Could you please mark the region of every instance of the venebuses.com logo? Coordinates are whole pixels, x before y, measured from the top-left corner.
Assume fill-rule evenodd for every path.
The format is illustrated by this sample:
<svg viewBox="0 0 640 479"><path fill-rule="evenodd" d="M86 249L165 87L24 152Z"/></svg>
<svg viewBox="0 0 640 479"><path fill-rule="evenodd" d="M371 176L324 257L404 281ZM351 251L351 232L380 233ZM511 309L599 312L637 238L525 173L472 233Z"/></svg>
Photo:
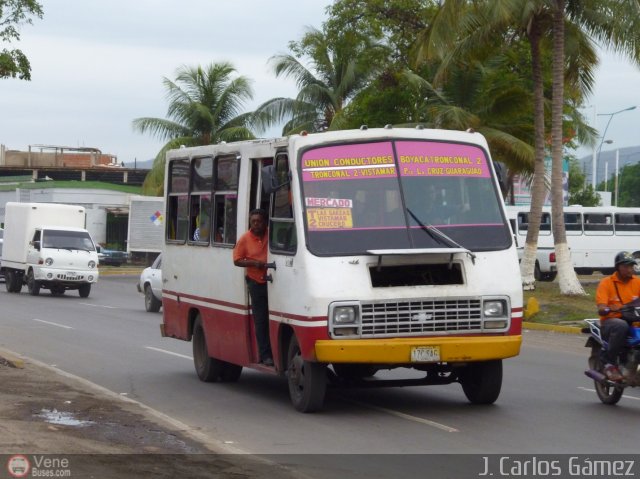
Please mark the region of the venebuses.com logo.
<svg viewBox="0 0 640 479"><path fill-rule="evenodd" d="M31 468L30 462L26 456L22 455L12 455L8 460L7 465L7 469L10 475L15 478L22 478L27 476Z"/></svg>

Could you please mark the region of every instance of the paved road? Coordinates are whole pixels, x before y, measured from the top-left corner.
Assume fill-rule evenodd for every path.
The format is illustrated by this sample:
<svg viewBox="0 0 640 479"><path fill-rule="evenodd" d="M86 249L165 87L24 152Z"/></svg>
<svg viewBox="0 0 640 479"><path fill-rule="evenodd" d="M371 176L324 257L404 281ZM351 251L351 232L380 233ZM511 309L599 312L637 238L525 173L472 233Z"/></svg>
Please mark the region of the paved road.
<svg viewBox="0 0 640 479"><path fill-rule="evenodd" d="M323 413L301 415L290 406L285 380L245 369L238 384L207 384L199 382L193 370L190 343L159 337L160 313L145 313L142 295L135 290L135 276L103 277L86 300L71 292L58 299L44 293L38 297L1 292L0 346L42 361L137 400L194 427L228 447L259 454L373 454L478 453L482 454L601 453L637 453L637 423L640 412L640 391L633 390L615 407L602 406L593 391L592 382L583 375L587 353L582 337L548 332L526 332L522 355L506 362L502 395L494 406L481 407L469 405L459 385L365 390L329 390ZM364 475L409 468L412 464L403 456L368 456L357 468ZM339 471L345 465L325 457L287 456L284 462L304 461L306 470L318 477Z"/></svg>

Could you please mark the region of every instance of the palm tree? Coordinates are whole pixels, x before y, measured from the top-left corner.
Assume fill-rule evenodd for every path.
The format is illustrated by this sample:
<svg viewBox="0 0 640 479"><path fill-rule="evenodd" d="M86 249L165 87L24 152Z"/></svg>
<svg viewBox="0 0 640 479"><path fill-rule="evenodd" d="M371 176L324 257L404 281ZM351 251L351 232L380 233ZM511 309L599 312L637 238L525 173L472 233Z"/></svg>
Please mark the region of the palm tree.
<svg viewBox="0 0 640 479"><path fill-rule="evenodd" d="M640 3L636 0L596 0L555 0L553 7L553 54L552 77L553 86L552 123L552 216L554 240L558 267L558 277L561 294L585 294L575 275L566 238L563 209L562 187L563 135L562 125L564 113L564 86L566 81L565 66L565 54L566 44L565 29L567 25L579 29L596 38L603 44L626 54L636 63L640 65L640 26L637 21L640 16Z"/></svg>
<svg viewBox="0 0 640 479"><path fill-rule="evenodd" d="M377 63L371 59L379 52L383 52L381 47L362 37L345 32L339 37L330 35L317 29L309 29L300 42L291 45L294 54L276 55L270 59L276 77L290 77L294 79L299 90L296 99L277 98L259 108L268 114L269 121L273 117L290 118L283 130L283 135L302 130L319 131L326 129L339 129L341 125L341 113L350 99L368 83L377 70ZM310 69L301 62L301 57L308 57L312 63Z"/></svg>
<svg viewBox="0 0 640 479"><path fill-rule="evenodd" d="M530 102L530 93L521 79L509 72L509 58L497 57L484 64L476 61L470 62L461 61L451 68L443 85L437 88L418 74L405 71L404 76L411 85L422 93L416 96L424 99L417 109L421 112L421 119L413 121L405 126L420 123L430 127L460 130L471 128L485 136L492 152L493 160L503 162L511 171L531 171L533 164L533 150L530 145L533 132L529 110L521 108L521 104Z"/></svg>
<svg viewBox="0 0 640 479"><path fill-rule="evenodd" d="M156 156L152 169L145 180L143 187L144 194L163 195L165 154L170 149L186 146L206 145L223 141L234 141L255 138L250 128L254 118L252 113L242 112L242 105L254 97L249 78L235 75L236 69L228 62L212 63L205 67L198 66L194 67L184 66L177 69L175 81L164 77L163 83L167 91L168 106L167 119L144 117L133 120L133 129L141 133L148 133L166 142Z"/></svg>
<svg viewBox="0 0 640 479"><path fill-rule="evenodd" d="M445 55L452 59L458 54L469 50L468 44L481 45L484 37L491 38L493 31L507 35L525 28L532 48L532 68L534 83L536 143L536 171L534 183L530 223L532 227L529 231L523 264L526 283L532 276L539 225L544 187L542 180L544 149L544 97L541 93L541 82L536 78L537 66L535 49L541 37L552 27L554 35L553 51L552 86L553 95L551 140L552 162L552 201L556 204L554 221L558 221L557 251L560 289L563 294L579 294L583 292L572 267L566 241L562 209L563 120L566 106L564 90L566 84L575 98L580 98L591 90L593 82L593 69L598 62L592 38L596 38L600 43L627 54L637 61L640 47L640 34L637 22L639 5L636 0L619 1L615 0L568 0L566 11L564 1L560 4L555 0L508 0L480 2L450 1L443 5L440 22L431 27L428 33L439 32L446 45L457 44ZM456 28L447 30L441 26L453 21L462 26L462 35ZM460 6L464 6L471 15L460 15ZM582 139L587 138L588 128L578 132ZM564 24L560 25L557 15L560 9ZM570 35L565 39L565 26ZM555 34L562 36L562 40L556 39ZM452 37L451 31L456 32L456 36Z"/></svg>

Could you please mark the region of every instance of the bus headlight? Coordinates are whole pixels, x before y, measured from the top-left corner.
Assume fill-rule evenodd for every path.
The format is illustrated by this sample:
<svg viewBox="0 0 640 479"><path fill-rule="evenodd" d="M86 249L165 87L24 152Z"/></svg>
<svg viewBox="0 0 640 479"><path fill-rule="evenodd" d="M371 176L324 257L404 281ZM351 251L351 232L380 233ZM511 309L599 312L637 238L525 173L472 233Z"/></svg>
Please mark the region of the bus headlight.
<svg viewBox="0 0 640 479"><path fill-rule="evenodd" d="M92 269L96 267L96 262L92 260L88 262L88 265L89 269Z"/></svg>
<svg viewBox="0 0 640 479"><path fill-rule="evenodd" d="M49 257L47 259L46 257L45 264L46 266L50 266L52 265L54 261L53 262L53 258Z"/></svg>
<svg viewBox="0 0 640 479"><path fill-rule="evenodd" d="M341 306L333 309L333 323L337 325L352 324L356 322L357 316L355 307L351 306Z"/></svg>
<svg viewBox="0 0 640 479"><path fill-rule="evenodd" d="M328 313L329 325L329 332L332 338L341 337L357 337L360 333L360 307L359 302L339 302L330 304Z"/></svg>
<svg viewBox="0 0 640 479"><path fill-rule="evenodd" d="M506 305L503 300L491 300L489 301L485 301L483 305L483 313L486 318L505 317Z"/></svg>
<svg viewBox="0 0 640 479"><path fill-rule="evenodd" d="M484 329L504 329L508 327L509 320L508 315L508 308L507 301L502 299L492 299L484 301L483 306L483 315L484 319L483 324Z"/></svg>

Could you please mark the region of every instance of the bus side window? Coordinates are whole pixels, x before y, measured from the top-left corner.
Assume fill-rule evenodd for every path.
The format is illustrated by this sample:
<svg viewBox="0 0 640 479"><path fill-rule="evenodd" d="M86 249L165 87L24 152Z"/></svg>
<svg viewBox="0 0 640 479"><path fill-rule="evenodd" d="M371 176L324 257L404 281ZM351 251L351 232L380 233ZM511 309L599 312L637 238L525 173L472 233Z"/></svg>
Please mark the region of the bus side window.
<svg viewBox="0 0 640 479"><path fill-rule="evenodd" d="M237 196L239 163L240 159L235 155L226 155L216 158L215 162L214 205L213 210L214 218L213 223L214 227L212 237L213 244L234 245L237 237Z"/></svg>
<svg viewBox="0 0 640 479"><path fill-rule="evenodd" d="M297 241L293 216L292 194L289 176L289 167L288 156L284 153L279 153L276 157L275 161L276 169L276 174L280 187L271 195L270 234L270 247L272 251L289 254L295 253L297 248Z"/></svg>
<svg viewBox="0 0 640 479"><path fill-rule="evenodd" d="M543 232L551 232L551 216L549 213L543 212L541 218L540 231Z"/></svg>
<svg viewBox="0 0 640 479"><path fill-rule="evenodd" d="M640 215L636 214L623 214L615 213L615 227L616 231L640 231Z"/></svg>
<svg viewBox="0 0 640 479"><path fill-rule="evenodd" d="M584 228L585 232L596 231L603 232L601 231L612 232L613 230L613 224L611 214L593 213L584 214L585 221Z"/></svg>
<svg viewBox="0 0 640 479"><path fill-rule="evenodd" d="M189 226L189 206L188 202L189 180L189 161L185 159L178 159L171 162L169 169L169 176L168 183L169 187L166 216L167 216L166 227L166 240L173 243L178 242L184 243L187 239Z"/></svg>
<svg viewBox="0 0 640 479"><path fill-rule="evenodd" d="M209 244L209 240L211 227L211 192L213 181L213 165L214 161L213 157L203 157L193 159L191 166L191 178L190 197L189 232L188 241L197 243L198 245L205 246Z"/></svg>
<svg viewBox="0 0 640 479"><path fill-rule="evenodd" d="M518 213L517 218L518 227L518 231L522 232L526 232L528 229L528 213L520 212L522 213Z"/></svg>
<svg viewBox="0 0 640 479"><path fill-rule="evenodd" d="M577 232L582 233L582 218L580 213L564 213L565 225L565 230L568 232Z"/></svg>

